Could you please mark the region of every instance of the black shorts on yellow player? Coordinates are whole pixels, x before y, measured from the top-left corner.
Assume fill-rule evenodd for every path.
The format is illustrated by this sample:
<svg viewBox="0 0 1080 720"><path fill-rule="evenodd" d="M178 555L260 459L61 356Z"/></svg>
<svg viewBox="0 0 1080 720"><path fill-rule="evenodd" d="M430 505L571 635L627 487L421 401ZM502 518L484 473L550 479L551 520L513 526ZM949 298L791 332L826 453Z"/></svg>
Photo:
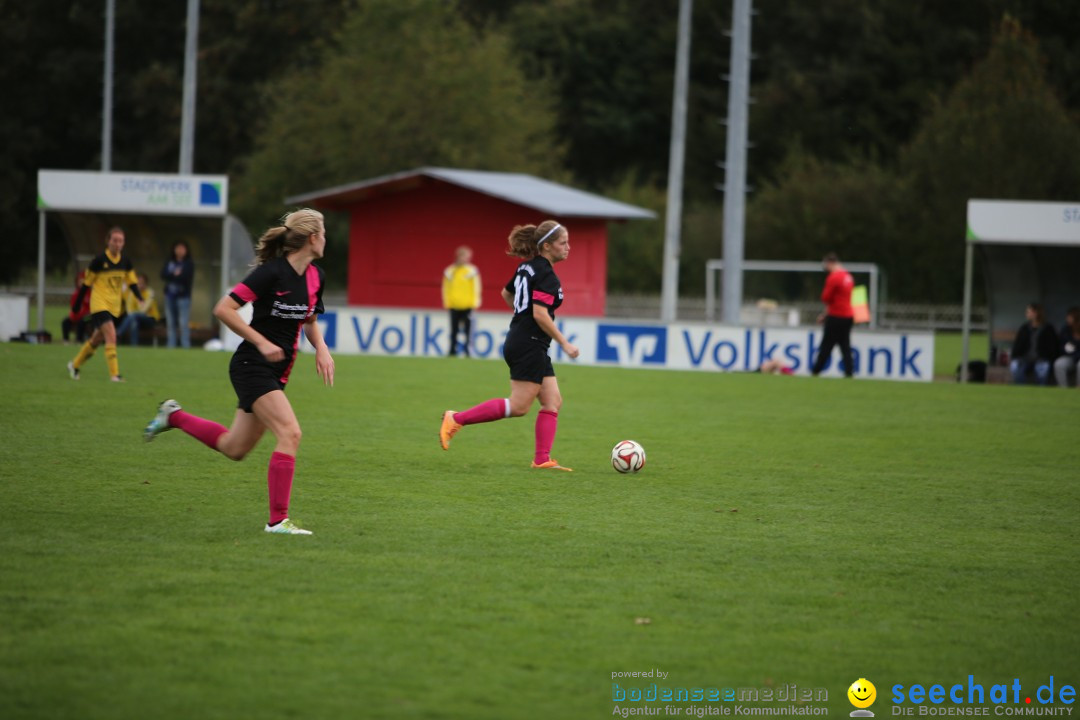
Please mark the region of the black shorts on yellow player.
<svg viewBox="0 0 1080 720"><path fill-rule="evenodd" d="M117 326L119 323L119 317L114 316L111 312L107 311L93 312L90 317L91 325L94 329L98 329L107 322L112 322Z"/></svg>

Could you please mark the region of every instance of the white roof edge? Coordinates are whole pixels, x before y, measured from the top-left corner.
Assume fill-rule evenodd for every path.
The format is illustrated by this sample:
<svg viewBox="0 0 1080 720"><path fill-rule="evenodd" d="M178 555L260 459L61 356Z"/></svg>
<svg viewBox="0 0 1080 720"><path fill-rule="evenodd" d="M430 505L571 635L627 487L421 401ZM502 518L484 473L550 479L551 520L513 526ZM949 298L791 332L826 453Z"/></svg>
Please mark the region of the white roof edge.
<svg viewBox="0 0 1080 720"><path fill-rule="evenodd" d="M1080 245L1080 202L968 199L967 207L967 242L972 243L983 243L1075 246Z"/></svg>
<svg viewBox="0 0 1080 720"><path fill-rule="evenodd" d="M561 217L590 217L614 219L652 219L657 216L653 211L611 199L527 174L431 167L420 168L288 197L284 202L293 204L353 191L415 176L427 176L500 199ZM506 187L510 185L526 186L516 193Z"/></svg>

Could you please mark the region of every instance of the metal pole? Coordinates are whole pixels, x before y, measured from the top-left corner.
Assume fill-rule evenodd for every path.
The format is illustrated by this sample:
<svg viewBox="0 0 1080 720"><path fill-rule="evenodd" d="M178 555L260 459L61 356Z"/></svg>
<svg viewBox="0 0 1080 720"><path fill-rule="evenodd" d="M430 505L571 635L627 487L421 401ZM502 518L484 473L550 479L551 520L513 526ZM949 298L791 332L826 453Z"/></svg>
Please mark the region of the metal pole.
<svg viewBox="0 0 1080 720"><path fill-rule="evenodd" d="M188 0L182 107L182 121L180 142L179 173L188 175L193 172L194 134L196 96L197 53L199 21L199 0Z"/></svg>
<svg viewBox="0 0 1080 720"><path fill-rule="evenodd" d="M731 47L724 194L723 251L724 264L722 281L723 319L726 324L738 324L743 296L743 266L745 239L745 207L748 119L750 50L751 0L733 0L732 17L732 42Z"/></svg>
<svg viewBox="0 0 1080 720"><path fill-rule="evenodd" d="M706 261L706 320L710 322L715 322L715 298L716 292L715 267L711 261Z"/></svg>
<svg viewBox="0 0 1080 720"><path fill-rule="evenodd" d="M114 56L115 6L115 0L106 0L105 55L104 64L101 151L101 172L111 172L113 90Z"/></svg>
<svg viewBox="0 0 1080 720"><path fill-rule="evenodd" d="M37 329L42 332L45 328L44 313L45 271L45 260L46 220L44 211L39 211L38 263L37 282Z"/></svg>
<svg viewBox="0 0 1080 720"><path fill-rule="evenodd" d="M973 245L969 240L966 244L965 259L965 271L963 297L962 335L962 351L960 375L960 382L965 384L968 380L968 371L970 335L970 321L973 266Z"/></svg>
<svg viewBox="0 0 1080 720"><path fill-rule="evenodd" d="M665 246L662 289L661 318L664 322L673 322L676 318L678 287L684 161L691 29L692 0L680 0L678 22L678 34L672 116L672 128L669 158L668 191L665 225Z"/></svg>
<svg viewBox="0 0 1080 720"><path fill-rule="evenodd" d="M222 219L221 252L221 262L220 283L221 289L217 297L223 296L229 289L229 284L231 273L231 262L229 236L229 215L225 214ZM226 327L223 323L219 323L219 333L218 338L223 341L226 339Z"/></svg>
<svg viewBox="0 0 1080 720"><path fill-rule="evenodd" d="M870 315L870 329L877 329L877 321L879 309L878 282L878 270L875 264L870 271L870 302L873 303Z"/></svg>

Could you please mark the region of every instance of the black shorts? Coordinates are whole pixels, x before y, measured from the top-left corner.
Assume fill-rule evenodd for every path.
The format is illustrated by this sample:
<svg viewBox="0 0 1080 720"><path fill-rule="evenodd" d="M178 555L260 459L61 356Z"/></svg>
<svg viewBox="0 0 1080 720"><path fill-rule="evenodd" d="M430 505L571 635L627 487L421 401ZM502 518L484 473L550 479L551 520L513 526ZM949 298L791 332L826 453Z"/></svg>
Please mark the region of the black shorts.
<svg viewBox="0 0 1080 720"><path fill-rule="evenodd" d="M108 322L119 323L119 318L116 317L108 311L100 311L91 314L90 318L91 326L96 329Z"/></svg>
<svg viewBox="0 0 1080 720"><path fill-rule="evenodd" d="M247 413L251 413L255 401L267 393L277 390L284 390L285 386L281 381L281 371L263 361L255 360L244 356L234 355L231 360L229 370L230 378L238 399L237 407Z"/></svg>
<svg viewBox="0 0 1080 720"><path fill-rule="evenodd" d="M511 380L523 381L542 384L544 377L554 377L555 373L548 352L548 345L528 337L518 338L509 333L505 342L503 351L504 359L509 367Z"/></svg>

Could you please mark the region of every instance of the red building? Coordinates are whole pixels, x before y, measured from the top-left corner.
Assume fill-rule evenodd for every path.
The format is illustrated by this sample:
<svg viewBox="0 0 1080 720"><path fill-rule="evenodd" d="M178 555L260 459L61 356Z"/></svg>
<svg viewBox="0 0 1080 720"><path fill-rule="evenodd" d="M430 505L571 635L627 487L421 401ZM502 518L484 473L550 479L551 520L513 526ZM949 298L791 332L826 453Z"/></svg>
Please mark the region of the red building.
<svg viewBox="0 0 1080 720"><path fill-rule="evenodd" d="M483 309L503 309L500 292L520 261L506 254L508 236L514 225L536 224L550 217L565 225L570 231L571 255L556 269L567 295L561 310L562 314L603 316L606 296L607 222L656 217L650 211L528 175L438 168L419 169L290 197L286 204L350 213L347 301L350 305L433 308L441 307L441 279L444 268L453 261L455 247L468 244L473 250L473 263L479 268L483 282Z"/></svg>

